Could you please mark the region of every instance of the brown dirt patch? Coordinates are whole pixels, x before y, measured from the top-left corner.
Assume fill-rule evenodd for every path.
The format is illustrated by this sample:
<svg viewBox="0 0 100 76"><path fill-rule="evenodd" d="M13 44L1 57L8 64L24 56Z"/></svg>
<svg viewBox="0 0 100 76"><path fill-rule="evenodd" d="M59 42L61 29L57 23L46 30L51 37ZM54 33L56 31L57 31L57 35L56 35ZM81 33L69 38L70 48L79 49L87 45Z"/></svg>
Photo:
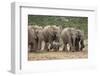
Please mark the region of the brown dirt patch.
<svg viewBox="0 0 100 76"><path fill-rule="evenodd" d="M30 53L29 51L28 55L28 59L29 61L40 60L49 60L62 59L81 59L88 58L88 51L81 51L79 52L48 52L36 53L32 52Z"/></svg>

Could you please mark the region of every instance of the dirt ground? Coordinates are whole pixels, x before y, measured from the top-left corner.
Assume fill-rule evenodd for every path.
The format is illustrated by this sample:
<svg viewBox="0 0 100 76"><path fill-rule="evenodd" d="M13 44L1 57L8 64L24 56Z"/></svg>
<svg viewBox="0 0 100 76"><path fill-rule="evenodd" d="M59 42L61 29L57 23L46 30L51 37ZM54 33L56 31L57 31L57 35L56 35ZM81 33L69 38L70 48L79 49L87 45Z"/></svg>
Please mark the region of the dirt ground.
<svg viewBox="0 0 100 76"><path fill-rule="evenodd" d="M77 59L88 58L88 51L81 51L79 52L48 52L36 53L32 52L30 53L29 51L28 55L28 59L29 61L40 60L48 60L61 59Z"/></svg>

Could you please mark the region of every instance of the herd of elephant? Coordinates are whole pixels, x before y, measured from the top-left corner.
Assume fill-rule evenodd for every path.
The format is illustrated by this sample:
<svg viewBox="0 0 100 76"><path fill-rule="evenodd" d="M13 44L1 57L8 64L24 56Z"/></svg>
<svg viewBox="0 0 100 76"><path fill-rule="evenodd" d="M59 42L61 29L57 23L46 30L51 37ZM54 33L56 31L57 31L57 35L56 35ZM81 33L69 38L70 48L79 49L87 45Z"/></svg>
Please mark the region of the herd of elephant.
<svg viewBox="0 0 100 76"><path fill-rule="evenodd" d="M79 29L69 27L63 28L59 26L54 25L50 26L50 25L44 27L35 25L28 25L28 51L31 52L36 52L51 51L72 51L70 52L78 51L82 51L85 46L84 45L84 32Z"/></svg>

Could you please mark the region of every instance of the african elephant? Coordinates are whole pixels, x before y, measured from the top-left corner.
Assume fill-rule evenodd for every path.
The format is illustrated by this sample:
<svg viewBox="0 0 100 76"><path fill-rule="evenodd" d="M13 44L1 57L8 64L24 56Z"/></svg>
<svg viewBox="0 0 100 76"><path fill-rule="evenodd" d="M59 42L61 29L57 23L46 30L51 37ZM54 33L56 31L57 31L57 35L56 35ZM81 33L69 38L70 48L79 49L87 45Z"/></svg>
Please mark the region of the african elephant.
<svg viewBox="0 0 100 76"><path fill-rule="evenodd" d="M58 42L59 42L60 32L61 28L56 26L45 26L42 32L44 43L45 43L44 50L50 50L50 49L53 45L53 41Z"/></svg>
<svg viewBox="0 0 100 76"><path fill-rule="evenodd" d="M81 50L85 47L84 42L84 32L78 29L76 31L76 36L77 34L76 38L75 45L77 51L83 51Z"/></svg>
<svg viewBox="0 0 100 76"><path fill-rule="evenodd" d="M32 51L32 50L34 51L37 52L37 51L40 51L41 48L41 41L43 40L42 31L43 28L41 26L33 25L33 26L31 25L31 26L28 26L28 44L29 46L28 47L31 47L29 48ZM31 48L31 49L30 48Z"/></svg>
<svg viewBox="0 0 100 76"><path fill-rule="evenodd" d="M81 45L81 49L80 47L81 51L83 47L84 49L84 42L83 38L84 40L83 36L84 37L82 32L80 31L82 30L78 30L74 28L64 28L64 29L61 33L61 38L63 43L62 44L62 48L63 46L62 50L67 51L68 51L68 46L67 48L68 44L70 48L69 50L72 51L80 50L79 49L80 44Z"/></svg>
<svg viewBox="0 0 100 76"><path fill-rule="evenodd" d="M41 51L42 46L42 42L44 38L42 33L43 29L41 26L37 26L35 30L37 38L38 38L37 45L37 50L40 51Z"/></svg>
<svg viewBox="0 0 100 76"><path fill-rule="evenodd" d="M28 28L28 47L29 51L36 51L37 45L37 40L38 40L34 27L31 25L29 25Z"/></svg>
<svg viewBox="0 0 100 76"><path fill-rule="evenodd" d="M69 28L64 28L61 33L61 38L62 42L61 40L62 44L62 48L61 51L68 51L67 46L69 43L70 47L72 47L71 36L71 29Z"/></svg>

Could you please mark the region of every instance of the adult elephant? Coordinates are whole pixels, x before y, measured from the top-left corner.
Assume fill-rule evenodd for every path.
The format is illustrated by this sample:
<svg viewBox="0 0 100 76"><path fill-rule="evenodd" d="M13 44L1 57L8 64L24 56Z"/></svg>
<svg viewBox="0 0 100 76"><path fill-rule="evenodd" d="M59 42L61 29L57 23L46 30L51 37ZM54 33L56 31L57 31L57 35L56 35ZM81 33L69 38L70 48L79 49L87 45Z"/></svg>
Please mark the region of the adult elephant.
<svg viewBox="0 0 100 76"><path fill-rule="evenodd" d="M41 26L37 26L36 28L35 26L35 32L38 40L37 41L37 51L41 51L43 43L42 45L42 43L44 38L43 35L43 28Z"/></svg>
<svg viewBox="0 0 100 76"><path fill-rule="evenodd" d="M59 42L60 34L61 28L57 26L53 25L55 26L45 26L42 32L43 38L44 44L45 42L44 49L44 50L48 50L48 52L53 45L54 40L55 42Z"/></svg>
<svg viewBox="0 0 100 76"><path fill-rule="evenodd" d="M28 45L29 51L32 51L30 52L35 51L36 51L38 38L37 37L34 26L30 25L28 27Z"/></svg>
<svg viewBox="0 0 100 76"><path fill-rule="evenodd" d="M42 31L43 29L41 26L33 25L34 26L30 25L32 26L28 26L28 44L31 49L29 50L36 52L37 52L41 50L41 47L43 39Z"/></svg>
<svg viewBox="0 0 100 76"><path fill-rule="evenodd" d="M62 42L61 40L62 44L62 48L61 51L69 51L67 47L68 43L70 45L70 49L72 49L72 29L75 29L73 28L64 28L61 33L61 38Z"/></svg>
<svg viewBox="0 0 100 76"><path fill-rule="evenodd" d="M78 30L74 28L64 28L64 29L61 34L61 38L63 43L62 44L62 50L67 51L75 51L82 50L84 47L84 40L83 36L84 38L83 32L80 31L82 30ZM68 44L70 48L68 50ZM81 46L81 47L80 48L80 46Z"/></svg>
<svg viewBox="0 0 100 76"><path fill-rule="evenodd" d="M72 47L72 51L82 51L82 50L84 47L84 32L79 29L74 29L76 28L72 29L71 30L71 35Z"/></svg>

